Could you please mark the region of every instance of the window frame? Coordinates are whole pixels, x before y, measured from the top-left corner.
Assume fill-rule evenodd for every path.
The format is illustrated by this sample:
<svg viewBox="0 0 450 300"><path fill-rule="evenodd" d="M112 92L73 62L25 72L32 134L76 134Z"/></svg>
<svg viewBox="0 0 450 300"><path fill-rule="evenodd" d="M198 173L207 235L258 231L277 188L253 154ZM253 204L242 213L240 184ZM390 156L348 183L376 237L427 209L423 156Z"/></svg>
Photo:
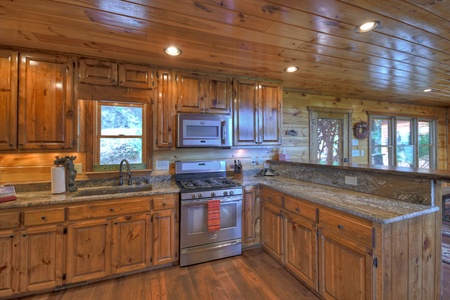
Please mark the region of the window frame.
<svg viewBox="0 0 450 300"><path fill-rule="evenodd" d="M148 124L149 119L148 116L149 115L148 111L149 109L148 104L140 102L126 102L114 101L98 100L94 102L93 113L94 122L93 135L93 146L92 144L93 154L92 156L93 160L92 171L96 172L109 171L115 171L119 170L119 164L103 165L100 164L100 139L105 137L101 135L101 107L106 106L140 107L142 110L142 136L119 136L116 138L125 138L142 137L142 163L138 164L129 163L132 170L146 170L151 168L151 164L149 164L149 157L152 155L149 146L151 144L150 131ZM127 160L127 157L123 158Z"/></svg>
<svg viewBox="0 0 450 300"><path fill-rule="evenodd" d="M430 139L429 143L430 147L429 169L436 169L437 165L437 154L438 148L436 143L437 139L437 118L430 116L398 115L387 114L374 112L368 112L369 124L372 124L373 119L383 119L388 120L390 129L389 136L389 145L386 147L390 148L388 163L388 166L398 166L397 153L397 142L396 138L397 130L397 121L402 120L408 120L411 124L411 128L410 132L411 136L411 141L413 148L413 166L410 168L418 168L419 160L419 122L429 122L429 131ZM371 141L372 131L370 133L368 144L368 161L369 165L373 165L371 160L373 147L384 147L381 145L377 145L373 146Z"/></svg>
<svg viewBox="0 0 450 300"><path fill-rule="evenodd" d="M346 162L351 162L352 158L350 151L351 147L351 124L353 109L333 108L319 107L307 106L309 113L309 159L312 161L318 161L317 156L318 149L317 146L318 122L317 124L319 118L324 118L339 119L343 121L343 128L341 129L342 135L342 159L341 163Z"/></svg>

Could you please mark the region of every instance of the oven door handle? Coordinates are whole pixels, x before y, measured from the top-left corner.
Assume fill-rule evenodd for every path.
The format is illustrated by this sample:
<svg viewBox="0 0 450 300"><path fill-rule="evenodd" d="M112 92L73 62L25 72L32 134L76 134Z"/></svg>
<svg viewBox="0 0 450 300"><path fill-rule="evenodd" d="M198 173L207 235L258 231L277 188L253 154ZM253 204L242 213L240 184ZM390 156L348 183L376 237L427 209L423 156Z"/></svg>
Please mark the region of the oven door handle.
<svg viewBox="0 0 450 300"><path fill-rule="evenodd" d="M192 202L189 200L184 200L186 201L181 201L181 205L184 206L188 206L192 207L194 206L198 206L198 207L207 205L208 201L209 200L200 201L196 201ZM242 198L238 199L228 200L221 200L221 204L224 204L229 203L242 201ZM213 197L211 200L214 199Z"/></svg>

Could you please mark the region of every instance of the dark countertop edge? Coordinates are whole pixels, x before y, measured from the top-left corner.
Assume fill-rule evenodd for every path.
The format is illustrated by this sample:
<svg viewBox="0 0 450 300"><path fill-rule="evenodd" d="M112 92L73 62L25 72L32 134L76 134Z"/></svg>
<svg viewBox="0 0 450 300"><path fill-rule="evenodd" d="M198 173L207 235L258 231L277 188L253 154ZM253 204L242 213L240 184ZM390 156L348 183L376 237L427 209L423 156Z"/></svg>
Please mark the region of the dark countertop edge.
<svg viewBox="0 0 450 300"><path fill-rule="evenodd" d="M333 168L341 170L376 173L381 174L387 174L415 178L446 181L450 182L450 171L446 170L436 169L422 169L418 168L396 167L383 166L379 165L375 165L352 163L318 163L303 161L270 161L270 163L275 164L284 164L305 165L314 167L325 168Z"/></svg>
<svg viewBox="0 0 450 300"><path fill-rule="evenodd" d="M415 206L415 210L408 213L392 217L381 218L370 215L360 210L346 206L335 205L331 202L326 200L322 201L319 199L313 199L300 193L294 193L287 191L275 184L264 179L276 178L277 176L268 178L261 176L256 176L258 177L245 178L240 182L244 186L248 186L263 185L292 196L301 198L308 201L346 213L364 218L376 223L383 224L388 224L435 212L441 209L437 206L430 206L405 202L405 206ZM386 202L385 208L383 208L383 204L379 204L379 208L385 211L390 211L391 208L387 204L392 203L398 204L403 202L387 198L366 194L359 192L351 192L346 190L304 181L300 181L308 185L319 186L322 188L331 192L338 190L342 190L343 193L349 193L358 194L380 199ZM298 180L281 177L285 183L290 181L294 182L298 182Z"/></svg>

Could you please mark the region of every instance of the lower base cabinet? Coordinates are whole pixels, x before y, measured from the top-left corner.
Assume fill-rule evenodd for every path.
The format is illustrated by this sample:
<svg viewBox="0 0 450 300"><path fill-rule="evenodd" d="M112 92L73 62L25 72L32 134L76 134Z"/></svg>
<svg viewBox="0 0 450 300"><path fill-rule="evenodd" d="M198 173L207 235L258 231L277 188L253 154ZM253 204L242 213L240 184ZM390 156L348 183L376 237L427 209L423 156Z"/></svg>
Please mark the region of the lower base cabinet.
<svg viewBox="0 0 450 300"><path fill-rule="evenodd" d="M154 266L161 265L173 262L177 259L176 250L175 238L174 236L176 231L175 228L175 213L172 209L167 211L162 211L154 213L152 217L153 245L153 256L152 261Z"/></svg>
<svg viewBox="0 0 450 300"><path fill-rule="evenodd" d="M319 233L319 247L320 287L319 293L326 299L355 299L353 300L373 299L373 263L372 252L353 242L344 238L341 238L335 233L324 231Z"/></svg>
<svg viewBox="0 0 450 300"><path fill-rule="evenodd" d="M11 229L12 230L1 230L0 233L0 298L10 296L19 292L19 251L17 251L19 243L19 231ZM0 214L0 218L2 217Z"/></svg>
<svg viewBox="0 0 450 300"><path fill-rule="evenodd" d="M105 277L111 274L111 253L110 249L111 233L111 222L106 219L94 219L96 220L81 221L69 224L67 230L67 246L66 269L66 283L69 284Z"/></svg>
<svg viewBox="0 0 450 300"><path fill-rule="evenodd" d="M261 242L262 248L268 252L274 258L279 262L282 262L282 218L281 210L275 206L268 203L263 203L261 210L262 223Z"/></svg>
<svg viewBox="0 0 450 300"><path fill-rule="evenodd" d="M111 249L112 265L112 273L116 274L133 271L146 268L151 266L151 240L150 231L151 225L151 218L150 214L142 214L144 215L122 216L113 221L112 239L111 240L112 245Z"/></svg>
<svg viewBox="0 0 450 300"><path fill-rule="evenodd" d="M302 218L289 216L285 216L284 221L284 230L285 234L284 245L284 265L301 280L316 291L318 291L318 286L317 247L316 227L315 224Z"/></svg>

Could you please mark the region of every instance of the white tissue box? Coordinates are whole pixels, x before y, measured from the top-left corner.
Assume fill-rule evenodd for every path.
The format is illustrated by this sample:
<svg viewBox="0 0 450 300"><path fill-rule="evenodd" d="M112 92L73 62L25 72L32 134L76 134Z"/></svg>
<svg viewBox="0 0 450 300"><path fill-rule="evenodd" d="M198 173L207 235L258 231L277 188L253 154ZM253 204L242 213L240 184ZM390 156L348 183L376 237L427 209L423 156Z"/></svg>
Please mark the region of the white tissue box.
<svg viewBox="0 0 450 300"><path fill-rule="evenodd" d="M289 160L289 155L287 154L279 154L279 160L281 161L285 161Z"/></svg>

